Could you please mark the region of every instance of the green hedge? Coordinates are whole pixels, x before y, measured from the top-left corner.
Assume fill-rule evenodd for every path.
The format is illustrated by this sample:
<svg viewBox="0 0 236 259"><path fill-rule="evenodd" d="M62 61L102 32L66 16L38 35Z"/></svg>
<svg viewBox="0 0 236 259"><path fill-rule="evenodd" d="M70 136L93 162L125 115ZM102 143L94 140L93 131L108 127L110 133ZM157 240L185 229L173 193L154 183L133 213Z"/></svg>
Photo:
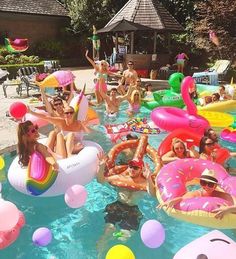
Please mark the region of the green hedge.
<svg viewBox="0 0 236 259"><path fill-rule="evenodd" d="M8 71L10 75L9 74L9 79L11 79L16 78L18 69L22 68L23 67L37 67L40 72L44 72L44 62L42 61L43 62L36 63L20 64L8 64L0 65L0 68L4 68Z"/></svg>

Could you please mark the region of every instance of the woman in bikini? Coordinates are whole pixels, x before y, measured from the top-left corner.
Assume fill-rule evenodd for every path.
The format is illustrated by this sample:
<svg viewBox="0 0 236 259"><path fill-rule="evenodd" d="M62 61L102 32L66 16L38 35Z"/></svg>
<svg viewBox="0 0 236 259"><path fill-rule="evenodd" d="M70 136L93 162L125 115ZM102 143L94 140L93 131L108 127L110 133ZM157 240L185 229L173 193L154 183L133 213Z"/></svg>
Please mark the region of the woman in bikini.
<svg viewBox="0 0 236 259"><path fill-rule="evenodd" d="M184 53L178 53L176 57L175 57L177 61L177 71L183 74L185 62L186 59L189 60L188 56Z"/></svg>
<svg viewBox="0 0 236 259"><path fill-rule="evenodd" d="M132 116L140 112L141 104L141 95L139 91L138 90L134 90L131 94L130 98L127 99L129 103L129 107L127 112L129 116Z"/></svg>
<svg viewBox="0 0 236 259"><path fill-rule="evenodd" d="M81 132L90 132L90 131L86 126L86 122L77 121L74 115L74 108L70 106L69 106L65 108L64 109L64 118L60 117L53 117L48 115L36 113L37 112L31 111L28 107L28 112L37 117L44 119L57 126L57 127L62 130L55 135L50 135L49 138L50 144L49 146L53 151L55 147L55 144L60 147L62 158L70 157L71 155L79 153L83 148L83 144L81 142Z"/></svg>
<svg viewBox="0 0 236 259"><path fill-rule="evenodd" d="M56 154L52 154L48 148L51 144L49 139L46 146L38 142L37 139L39 138L38 127L39 126L35 125L30 121L24 121L26 122L19 123L17 130L18 140L18 142L17 147L18 145L19 164L22 166L28 166L30 159L31 155L36 151L42 154L45 159L53 168L53 170L57 171L59 169L58 165L56 161ZM57 155L61 155L59 152Z"/></svg>
<svg viewBox="0 0 236 259"><path fill-rule="evenodd" d="M106 83L108 75L122 77L121 75L114 73L110 72L109 69L109 65L105 60L101 60L99 65L95 64L95 63L88 55L88 49L85 54L86 59L87 59L94 68L97 74L97 80L95 86L95 95L97 100L97 104L101 104L103 102L103 98L101 95L100 91L103 91L105 94L107 91L107 85Z"/></svg>

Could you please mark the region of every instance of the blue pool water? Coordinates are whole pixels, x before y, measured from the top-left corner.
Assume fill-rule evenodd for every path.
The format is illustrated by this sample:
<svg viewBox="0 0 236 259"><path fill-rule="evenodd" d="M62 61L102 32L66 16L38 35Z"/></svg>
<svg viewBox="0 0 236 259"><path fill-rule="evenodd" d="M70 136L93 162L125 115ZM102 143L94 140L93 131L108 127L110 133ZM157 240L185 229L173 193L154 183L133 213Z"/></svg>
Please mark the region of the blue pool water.
<svg viewBox="0 0 236 259"><path fill-rule="evenodd" d="M3 181L3 197L15 203L20 210L22 210L26 218L26 225L22 230L18 239L14 244L0 252L0 258L7 259L30 259L34 258L39 259L93 259L97 258L96 243L103 234L105 225L104 218L104 209L106 205L116 200L116 193L115 189L107 184L101 185L94 180L86 186L88 193L88 198L85 206L79 209L72 209L66 206L63 196L51 198L32 197L19 193L12 188L7 181ZM150 249L144 246L140 238L140 228L127 242L123 242L111 237L111 239L104 248L103 256L100 258L104 258L108 249L117 244L124 244L131 248L137 259L150 259L154 258L171 259L178 250L185 245L195 239L210 231L211 229L183 222L172 218L168 216L162 211L157 211L156 208L158 201L147 194L138 204L143 216L141 224L150 219L156 219L162 223L166 231L166 238L164 243L159 249ZM32 234L39 227L48 227L53 232L53 240L48 246L43 248L34 246L31 240ZM109 151L112 145L106 135L101 133L95 133L85 138L96 140L103 147L105 151ZM149 137L149 142L156 148L166 134ZM122 122L128 119L124 113L127 107L125 103L122 107L121 117L116 121ZM14 157L15 156L5 155L6 167L6 173ZM229 230L224 231L225 233L236 241L236 234ZM143 110L140 117L148 116L148 111ZM102 114L102 108L101 108L97 113ZM102 124L106 120L102 117ZM96 130L103 130L100 126Z"/></svg>

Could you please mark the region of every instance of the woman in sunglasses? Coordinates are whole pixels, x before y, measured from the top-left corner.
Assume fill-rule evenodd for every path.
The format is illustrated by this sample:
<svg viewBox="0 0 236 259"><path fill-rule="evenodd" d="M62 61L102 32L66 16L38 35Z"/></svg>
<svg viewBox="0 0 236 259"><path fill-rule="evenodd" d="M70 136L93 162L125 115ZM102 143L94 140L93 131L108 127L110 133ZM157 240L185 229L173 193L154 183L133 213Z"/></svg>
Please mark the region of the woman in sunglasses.
<svg viewBox="0 0 236 259"><path fill-rule="evenodd" d="M55 145L60 147L60 152L63 158L71 156L78 153L83 149L83 145L81 142L82 135L80 134L83 132L91 132L86 126L86 122L78 121L74 115L74 107L69 106L64 109L64 114L63 118L61 117L55 117L43 114L38 113L33 111L28 107L28 112L37 117L44 119L53 124L57 126L61 130L57 134L53 134L49 135L50 143L55 143L49 146L53 150L55 149Z"/></svg>
<svg viewBox="0 0 236 259"><path fill-rule="evenodd" d="M216 160L217 152L216 154L217 148L219 146L217 146L215 141L208 137L203 136L200 142L199 148L200 158L202 159L209 160L215 162Z"/></svg>
<svg viewBox="0 0 236 259"><path fill-rule="evenodd" d="M217 197L221 198L225 200L231 204L234 204L234 200L230 194L216 190L216 189L218 185L218 181L216 177L216 174L214 170L211 170L205 169L202 173L199 180L200 180L200 186L201 188L195 191L188 192L186 193L181 197L177 197L173 199L158 205L159 210L160 209L166 206L168 208L166 209L171 208L176 204L189 198L202 197Z"/></svg>
<svg viewBox="0 0 236 259"><path fill-rule="evenodd" d="M18 142L17 147L18 145L19 164L22 166L28 166L30 158L31 155L36 151L37 151L42 154L45 159L53 168L53 170L57 171L59 169L58 165L54 156L49 152L48 147L38 142L37 139L39 138L38 127L39 126L35 125L30 121L24 121L26 122L19 123L17 130L18 140ZM48 142L47 145L49 146L51 143Z"/></svg>
<svg viewBox="0 0 236 259"><path fill-rule="evenodd" d="M178 159L191 158L198 158L199 156L198 152L194 149L194 145L190 146L188 151L185 144L181 139L177 138L173 138L171 145L171 150L163 155L161 158L163 163L165 164L176 160Z"/></svg>

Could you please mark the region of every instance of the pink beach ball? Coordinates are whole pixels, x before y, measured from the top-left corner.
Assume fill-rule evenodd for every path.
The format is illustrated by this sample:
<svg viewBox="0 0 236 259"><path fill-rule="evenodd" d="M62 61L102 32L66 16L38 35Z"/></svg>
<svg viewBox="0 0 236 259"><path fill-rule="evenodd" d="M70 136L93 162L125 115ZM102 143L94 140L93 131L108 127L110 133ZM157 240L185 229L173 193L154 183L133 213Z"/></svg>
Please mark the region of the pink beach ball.
<svg viewBox="0 0 236 259"><path fill-rule="evenodd" d="M87 191L85 187L81 185L74 185L67 189L67 190L64 197L66 204L71 208L77 208L81 207L85 204L87 197Z"/></svg>

